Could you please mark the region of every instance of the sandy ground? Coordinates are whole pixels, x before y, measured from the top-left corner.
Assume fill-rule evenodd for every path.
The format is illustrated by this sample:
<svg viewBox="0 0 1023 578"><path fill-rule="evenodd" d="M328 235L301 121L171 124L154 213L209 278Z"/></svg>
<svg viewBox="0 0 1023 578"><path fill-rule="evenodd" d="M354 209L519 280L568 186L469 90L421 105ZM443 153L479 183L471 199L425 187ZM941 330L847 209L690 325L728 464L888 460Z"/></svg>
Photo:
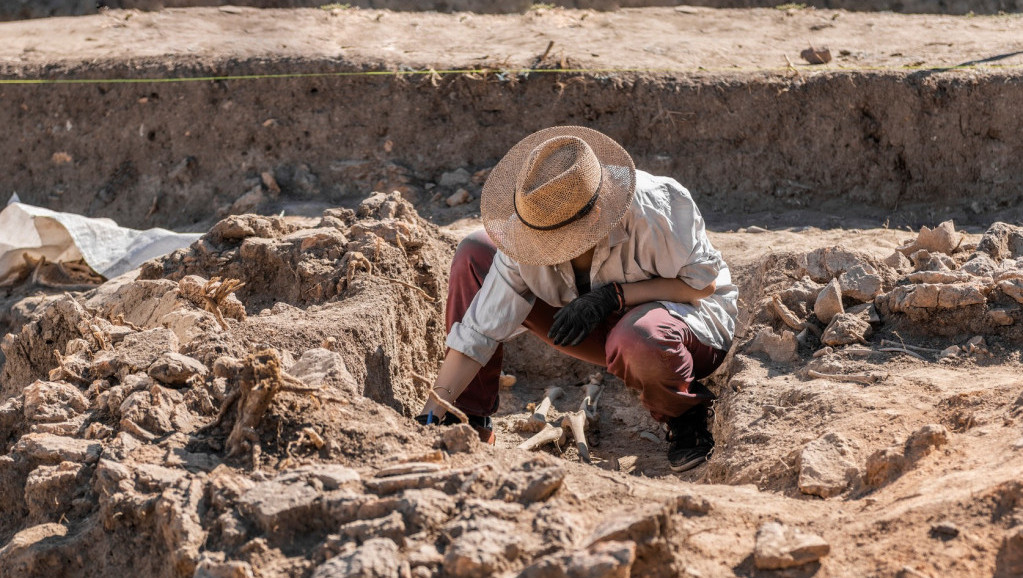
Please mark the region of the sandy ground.
<svg viewBox="0 0 1023 578"><path fill-rule="evenodd" d="M30 65L106 61L139 61L170 56L200 60L263 58L335 58L349 62L425 68L469 67L530 68L553 42L544 64L574 68L687 71L748 71L785 69L789 64L810 70L945 67L977 62L986 67L1023 66L1023 14L966 17L794 9L722 10L692 7L629 9L612 12L539 9L520 15L407 13L367 10L266 10L231 8L168 9L160 12L110 11L102 15L0 24L5 42L0 47L0 63ZM829 48L834 58L830 65L811 67L799 57L800 52L809 46Z"/></svg>

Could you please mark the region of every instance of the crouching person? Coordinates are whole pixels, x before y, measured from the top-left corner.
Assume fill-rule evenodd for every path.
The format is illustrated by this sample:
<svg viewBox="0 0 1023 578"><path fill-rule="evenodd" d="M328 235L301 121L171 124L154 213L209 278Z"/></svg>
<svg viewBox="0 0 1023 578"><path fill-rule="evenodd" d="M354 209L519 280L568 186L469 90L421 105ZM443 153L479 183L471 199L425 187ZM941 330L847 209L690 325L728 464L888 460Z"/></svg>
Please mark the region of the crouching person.
<svg viewBox="0 0 1023 578"><path fill-rule="evenodd" d="M603 367L639 392L642 403L655 419L669 424L668 461L674 471L685 471L705 461L714 444L707 423L712 394L697 381L711 374L722 362L734 336L738 293L720 253L709 243L702 218L688 191L674 180L637 171L629 154L607 135L583 127L563 126L537 131L514 146L492 171L482 191L481 210L485 230L470 235L459 244L452 265L446 312L448 352L433 386L437 395L465 412L485 443L495 442L490 417L498 408L503 342L524 327L561 352ZM455 423L432 399L417 418L422 423Z"/></svg>

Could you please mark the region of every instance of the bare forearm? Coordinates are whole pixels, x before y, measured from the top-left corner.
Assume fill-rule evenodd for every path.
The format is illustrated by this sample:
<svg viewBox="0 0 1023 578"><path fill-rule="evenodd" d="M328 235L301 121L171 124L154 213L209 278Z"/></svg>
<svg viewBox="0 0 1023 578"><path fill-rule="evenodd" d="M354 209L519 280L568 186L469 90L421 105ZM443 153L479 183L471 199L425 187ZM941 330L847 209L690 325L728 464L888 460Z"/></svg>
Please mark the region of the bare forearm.
<svg viewBox="0 0 1023 578"><path fill-rule="evenodd" d="M478 362L456 350L451 349L447 353L438 373L434 386L437 395L447 401L453 402L466 388L482 367ZM422 409L421 416L431 412L436 416L443 415L446 411L430 398Z"/></svg>
<svg viewBox="0 0 1023 578"><path fill-rule="evenodd" d="M632 306L655 301L666 301L678 303L690 303L695 304L700 300L713 294L716 288L714 283L700 290L695 289L680 279L656 278L622 285L626 306Z"/></svg>

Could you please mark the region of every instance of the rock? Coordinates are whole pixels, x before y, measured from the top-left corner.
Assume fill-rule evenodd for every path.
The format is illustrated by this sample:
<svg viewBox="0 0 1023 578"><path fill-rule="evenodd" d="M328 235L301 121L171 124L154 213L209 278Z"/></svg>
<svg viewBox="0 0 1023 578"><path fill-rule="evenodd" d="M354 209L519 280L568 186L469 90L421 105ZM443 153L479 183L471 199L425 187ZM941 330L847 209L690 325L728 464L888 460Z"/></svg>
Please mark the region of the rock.
<svg viewBox="0 0 1023 578"><path fill-rule="evenodd" d="M812 310L812 307L824 286L814 281L808 276L803 276L800 280L777 294L784 304L800 318L806 318Z"/></svg>
<svg viewBox="0 0 1023 578"><path fill-rule="evenodd" d="M312 574L312 578L393 578L399 575L401 564L398 547L393 541L385 538L375 538L369 540L349 554L337 556L328 560L323 564L316 568Z"/></svg>
<svg viewBox="0 0 1023 578"><path fill-rule="evenodd" d="M869 323L872 327L878 324L880 324L881 320L874 303L863 303L846 309L846 313L852 314L858 316L865 321Z"/></svg>
<svg viewBox="0 0 1023 578"><path fill-rule="evenodd" d="M820 536L784 526L776 522L769 522L760 527L757 533L754 560L756 568L763 570L773 570L782 569L804 565L818 560L830 552L830 545Z"/></svg>
<svg viewBox="0 0 1023 578"><path fill-rule="evenodd" d="M556 492L561 486L567 473L562 466L554 464L543 458L538 457L526 461L513 468L503 480L496 494L496 499L528 505L534 502L545 500Z"/></svg>
<svg viewBox="0 0 1023 578"><path fill-rule="evenodd" d="M909 312L915 309L956 309L968 306L986 303L986 298L979 288L970 284L916 284L895 287L891 292L879 296L877 302L882 308L883 313L885 308L891 313Z"/></svg>
<svg viewBox="0 0 1023 578"><path fill-rule="evenodd" d="M789 363L798 360L798 341L794 332L784 329L777 335L771 328L766 327L761 329L747 347L747 351L751 353L761 352L767 354L772 361L780 363Z"/></svg>
<svg viewBox="0 0 1023 578"><path fill-rule="evenodd" d="M806 255L806 267L807 273L814 281L825 284L842 273L872 261L868 254L850 251L840 247L829 247L814 250Z"/></svg>
<svg viewBox="0 0 1023 578"><path fill-rule="evenodd" d="M800 57L810 64L813 65L827 64L833 59L829 48L825 47L819 48L810 47L800 51Z"/></svg>
<svg viewBox="0 0 1023 578"><path fill-rule="evenodd" d="M802 493L828 498L843 493L860 474L855 462L855 446L839 434L831 432L807 444L800 455L798 486Z"/></svg>
<svg viewBox="0 0 1023 578"><path fill-rule="evenodd" d="M366 520L358 520L342 525L337 530L339 537L338 543L342 545L353 540L360 544L372 538L387 538L400 545L404 543L406 532L406 527L401 513L393 510L388 516Z"/></svg>
<svg viewBox="0 0 1023 578"><path fill-rule="evenodd" d="M823 333L821 339L822 343L831 346L840 346L855 343L865 343L872 331L870 324L860 316L848 313L841 313L834 317Z"/></svg>
<svg viewBox="0 0 1023 578"><path fill-rule="evenodd" d="M457 187L467 185L472 181L472 175L464 168L459 168L454 171L443 173L438 181L438 184L443 187Z"/></svg>
<svg viewBox="0 0 1023 578"><path fill-rule="evenodd" d="M882 280L873 266L866 264L856 266L844 272L839 278L841 296L851 298L857 301L864 302L872 301L882 290Z"/></svg>
<svg viewBox="0 0 1023 578"><path fill-rule="evenodd" d="M915 461L927 455L935 448L947 443L948 439L948 432L946 428L939 424L928 424L918 429L911 434L906 443L905 450L905 455L912 460Z"/></svg>
<svg viewBox="0 0 1023 578"><path fill-rule="evenodd" d="M512 524L499 520L486 518L479 521L479 528L466 531L453 541L446 551L443 563L445 575L454 578L472 578L495 575L505 570L520 554L517 537Z"/></svg>
<svg viewBox="0 0 1023 578"><path fill-rule="evenodd" d="M25 504L29 511L29 515L35 520L56 519L69 510L77 488L77 479L83 468L81 464L66 461L54 466L40 466L31 471L25 484L24 493Z"/></svg>
<svg viewBox="0 0 1023 578"><path fill-rule="evenodd" d="M466 453L471 452L480 446L480 435L468 424L458 424L445 428L442 433L442 443L445 449L450 453Z"/></svg>
<svg viewBox="0 0 1023 578"><path fill-rule="evenodd" d="M911 254L910 257L915 271L949 271L956 268L956 264L954 260L946 254L940 253L932 253L926 250L922 249Z"/></svg>
<svg viewBox="0 0 1023 578"><path fill-rule="evenodd" d="M261 482L238 497L238 507L242 514L254 522L265 532L278 531L279 527L294 525L300 527L304 526L308 520L315 517L315 502L319 494L315 488L303 482L287 484L276 481Z"/></svg>
<svg viewBox="0 0 1023 578"><path fill-rule="evenodd" d="M355 379L348 370L343 358L336 352L321 348L314 348L304 352L297 362L287 372L311 387L336 386L347 393L354 395L362 393Z"/></svg>
<svg viewBox="0 0 1023 578"><path fill-rule="evenodd" d="M648 504L637 511L619 512L608 516L605 522L599 524L585 543L588 547L601 542L622 541L630 541L641 545L659 541L671 532L672 524L672 511L674 504Z"/></svg>
<svg viewBox="0 0 1023 578"><path fill-rule="evenodd" d="M989 227L978 244L977 249L978 253L985 253L997 262L1007 259L1014 259L1023 257L1023 227L1012 225L1002 222L996 222Z"/></svg>
<svg viewBox="0 0 1023 578"><path fill-rule="evenodd" d="M36 565L38 555L36 551L43 548L35 545L53 538L66 536L68 528L62 524L56 523L46 523L27 528L16 533L0 550L0 575L9 576L26 576L32 574L32 569L39 570Z"/></svg>
<svg viewBox="0 0 1023 578"><path fill-rule="evenodd" d="M938 361L955 358L961 353L961 349L957 345L953 345L941 350L938 354Z"/></svg>
<svg viewBox="0 0 1023 578"><path fill-rule="evenodd" d="M962 272L979 277L993 277L998 269L998 265L986 253L976 252L968 261L961 266L959 270Z"/></svg>
<svg viewBox="0 0 1023 578"><path fill-rule="evenodd" d="M176 352L167 352L160 356L148 369L147 373L154 379L168 385L177 386L185 385L192 376L205 377L209 372L208 368L196 359Z"/></svg>
<svg viewBox="0 0 1023 578"><path fill-rule="evenodd" d="M960 271L918 271L907 276L907 280L911 283L918 284L938 284L967 283L973 280L973 276L968 273Z"/></svg>
<svg viewBox="0 0 1023 578"><path fill-rule="evenodd" d="M179 343L176 335L168 329L161 327L130 334L112 349L101 350L97 353L90 370L92 376L98 378L104 378L115 374L122 379L128 374L147 370L164 353L178 351Z"/></svg>
<svg viewBox="0 0 1023 578"><path fill-rule="evenodd" d="M814 305L814 312L820 322L825 324L829 324L835 315L844 312L842 301L842 294L840 280L834 279L820 292Z"/></svg>
<svg viewBox="0 0 1023 578"><path fill-rule="evenodd" d="M631 542L620 542L614 541L596 544L590 548L558 556L550 556L543 558L519 573L518 578L629 578L636 558L636 545Z"/></svg>
<svg viewBox="0 0 1023 578"><path fill-rule="evenodd" d="M1011 279L999 281L997 285L999 290L1000 290L1006 295L1019 303L1023 304L1023 279L1015 278L1016 279Z"/></svg>
<svg viewBox="0 0 1023 578"><path fill-rule="evenodd" d="M956 233L953 221L949 220L942 223L933 229L923 226L916 239L901 246L896 250L908 256L920 250L925 250L932 253L938 253L951 254L961 241L962 236Z"/></svg>
<svg viewBox="0 0 1023 578"><path fill-rule="evenodd" d="M89 404L87 399L77 387L63 382L37 381L24 388L24 399L23 412L25 419L40 422L61 422L66 421L78 415L88 409Z"/></svg>
<svg viewBox="0 0 1023 578"><path fill-rule="evenodd" d="M997 326L1005 326L1012 325L1015 321L1010 309L1002 308L994 308L987 311L987 316L991 323Z"/></svg>
<svg viewBox="0 0 1023 578"><path fill-rule="evenodd" d="M470 202L472 199L472 195L465 189L460 188L457 191L446 198L445 202L449 207L453 207Z"/></svg>
<svg viewBox="0 0 1023 578"><path fill-rule="evenodd" d="M80 463L92 463L98 460L103 447L95 441L72 438L42 433L28 433L21 437L11 450L20 454L32 462L56 464L64 461Z"/></svg>
<svg viewBox="0 0 1023 578"><path fill-rule="evenodd" d="M912 269L912 263L906 255L896 250L892 255L884 259L884 263L898 272L908 271Z"/></svg>

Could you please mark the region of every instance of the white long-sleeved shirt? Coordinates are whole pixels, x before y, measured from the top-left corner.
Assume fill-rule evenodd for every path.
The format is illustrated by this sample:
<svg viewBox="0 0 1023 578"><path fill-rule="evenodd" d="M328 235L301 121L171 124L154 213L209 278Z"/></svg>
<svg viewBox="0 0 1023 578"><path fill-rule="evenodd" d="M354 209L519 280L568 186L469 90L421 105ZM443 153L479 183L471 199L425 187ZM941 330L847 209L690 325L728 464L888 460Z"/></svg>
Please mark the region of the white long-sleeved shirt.
<svg viewBox="0 0 1023 578"><path fill-rule="evenodd" d="M673 179L637 171L635 196L625 216L595 248L590 274L593 290L611 282L628 283L659 277L681 279L698 291L716 282L716 292L694 305L689 303L660 302L671 314L687 323L701 343L727 351L734 337L738 292L725 262L707 238L704 221L689 192ZM448 335L446 345L485 365L500 343L512 337L520 328L537 298L556 308L563 307L579 296L571 263L567 262L552 266L534 266L518 263L499 250L481 288L460 322L455 323Z"/></svg>

